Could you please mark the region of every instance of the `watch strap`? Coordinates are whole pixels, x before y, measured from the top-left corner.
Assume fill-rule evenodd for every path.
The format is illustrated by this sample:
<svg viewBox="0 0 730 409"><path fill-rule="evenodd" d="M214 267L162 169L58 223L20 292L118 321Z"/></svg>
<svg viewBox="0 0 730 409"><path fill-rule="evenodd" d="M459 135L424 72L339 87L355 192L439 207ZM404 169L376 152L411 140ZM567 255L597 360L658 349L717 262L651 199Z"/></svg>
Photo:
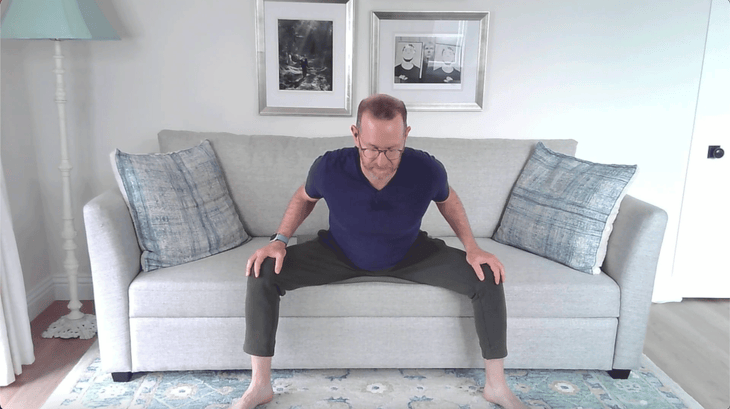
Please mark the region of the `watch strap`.
<svg viewBox="0 0 730 409"><path fill-rule="evenodd" d="M289 238L286 236L280 233L275 233L275 234L271 236L270 241L272 242L276 241L280 241L284 243L286 245L288 244Z"/></svg>

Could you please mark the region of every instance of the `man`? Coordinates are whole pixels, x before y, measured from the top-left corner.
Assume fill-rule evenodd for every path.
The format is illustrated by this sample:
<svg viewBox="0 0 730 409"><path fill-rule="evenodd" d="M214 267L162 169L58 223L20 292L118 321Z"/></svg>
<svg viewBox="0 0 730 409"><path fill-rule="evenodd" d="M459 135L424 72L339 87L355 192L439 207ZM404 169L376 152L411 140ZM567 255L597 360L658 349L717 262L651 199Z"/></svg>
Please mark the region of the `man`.
<svg viewBox="0 0 730 409"><path fill-rule="evenodd" d="M454 47L448 46L441 50L441 57L442 65L438 68L434 69L430 74L431 82L440 83L459 83L461 82L459 69L457 68Z"/></svg>
<svg viewBox="0 0 730 409"><path fill-rule="evenodd" d="M503 288L504 268L496 257L480 249L474 239L459 197L449 186L443 165L427 153L404 147L410 128L406 123L407 113L403 102L387 95L373 95L360 103L356 125L350 127L356 147L327 152L313 163L305 184L294 194L276 234L268 245L258 250L249 258L246 268L248 279L246 306L247 325L244 350L252 356L252 383L233 409L251 409L272 399L271 367L278 317L279 298L287 291L306 286L325 284L358 276L393 276L416 282L441 286L469 296L474 307L475 320L486 371L485 399L508 408L526 408L508 388L504 375L503 359L506 355L506 313ZM466 252L446 246L443 241L430 238L418 228L431 200L436 202L439 209L464 245ZM321 198L326 199L330 212L330 230L320 231L318 239L286 248L286 243Z"/></svg>
<svg viewBox="0 0 730 409"><path fill-rule="evenodd" d="M304 58L302 58L300 62L302 73L302 79L303 79L307 76L308 64L308 60L305 56Z"/></svg>
<svg viewBox="0 0 730 409"><path fill-rule="evenodd" d="M416 55L416 49L414 45L409 43L403 46L401 54L402 56L402 62L398 65L395 66L394 72L395 82L398 83L415 83L420 81L421 73L421 69L413 61Z"/></svg>
<svg viewBox="0 0 730 409"><path fill-rule="evenodd" d="M422 72L420 82L429 82L427 77L429 72L433 70L435 50L435 45L433 41L429 40L424 43L423 47Z"/></svg>

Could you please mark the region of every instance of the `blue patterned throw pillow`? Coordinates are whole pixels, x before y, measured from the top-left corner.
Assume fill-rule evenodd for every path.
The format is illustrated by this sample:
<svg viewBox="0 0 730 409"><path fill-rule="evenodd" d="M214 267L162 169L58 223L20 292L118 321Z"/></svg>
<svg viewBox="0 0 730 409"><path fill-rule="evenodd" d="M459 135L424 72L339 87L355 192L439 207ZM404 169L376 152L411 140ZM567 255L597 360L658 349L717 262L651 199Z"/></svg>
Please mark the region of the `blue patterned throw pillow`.
<svg viewBox="0 0 730 409"><path fill-rule="evenodd" d="M144 272L197 260L236 247L247 241L249 237L244 229L229 193L224 177L210 142L205 140L195 147L175 152L158 154L128 154L117 149L112 155L113 166L121 192L129 208L142 252L141 262Z"/></svg>
<svg viewBox="0 0 730 409"><path fill-rule="evenodd" d="M514 187L497 230L493 237L495 241L525 250L563 264L585 273L598 274L605 257L608 239L621 202L638 167L634 165L610 165L593 163L555 152L538 142L534 152L527 162Z"/></svg>

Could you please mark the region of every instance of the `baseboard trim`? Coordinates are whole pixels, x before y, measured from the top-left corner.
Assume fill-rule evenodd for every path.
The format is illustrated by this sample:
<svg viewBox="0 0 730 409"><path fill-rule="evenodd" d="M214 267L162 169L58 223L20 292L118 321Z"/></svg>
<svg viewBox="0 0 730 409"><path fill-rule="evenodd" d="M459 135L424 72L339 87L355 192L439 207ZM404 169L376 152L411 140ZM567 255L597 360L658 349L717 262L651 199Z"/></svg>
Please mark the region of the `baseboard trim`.
<svg viewBox="0 0 730 409"><path fill-rule="evenodd" d="M39 315L55 301L60 300L70 300L69 281L67 276L55 275L44 279L30 291L26 293L26 297L28 308L28 314L31 321ZM93 300L93 288L91 276L80 276L77 278L78 288L79 300Z"/></svg>
<svg viewBox="0 0 730 409"><path fill-rule="evenodd" d="M68 277L64 275L57 275L53 277L55 300L70 300L69 281ZM93 293L92 276L78 276L77 278L78 292L79 300L93 300Z"/></svg>
<svg viewBox="0 0 730 409"><path fill-rule="evenodd" d="M26 298L27 302L29 319L32 321L55 301L55 287L53 277L48 277L43 280L26 294Z"/></svg>

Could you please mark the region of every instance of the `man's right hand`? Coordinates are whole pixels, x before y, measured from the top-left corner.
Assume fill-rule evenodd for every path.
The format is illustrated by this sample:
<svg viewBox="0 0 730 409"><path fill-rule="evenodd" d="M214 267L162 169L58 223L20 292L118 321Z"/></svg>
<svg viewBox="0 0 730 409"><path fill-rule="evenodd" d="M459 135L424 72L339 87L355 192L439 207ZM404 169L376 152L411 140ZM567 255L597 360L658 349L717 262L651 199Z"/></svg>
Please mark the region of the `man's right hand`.
<svg viewBox="0 0 730 409"><path fill-rule="evenodd" d="M261 264L269 257L275 259L275 273L280 274L283 264L284 258L286 254L286 244L280 241L275 241L268 244L268 245L257 250L248 260L246 268L246 277L250 276L252 271L253 271L255 277L259 278Z"/></svg>

